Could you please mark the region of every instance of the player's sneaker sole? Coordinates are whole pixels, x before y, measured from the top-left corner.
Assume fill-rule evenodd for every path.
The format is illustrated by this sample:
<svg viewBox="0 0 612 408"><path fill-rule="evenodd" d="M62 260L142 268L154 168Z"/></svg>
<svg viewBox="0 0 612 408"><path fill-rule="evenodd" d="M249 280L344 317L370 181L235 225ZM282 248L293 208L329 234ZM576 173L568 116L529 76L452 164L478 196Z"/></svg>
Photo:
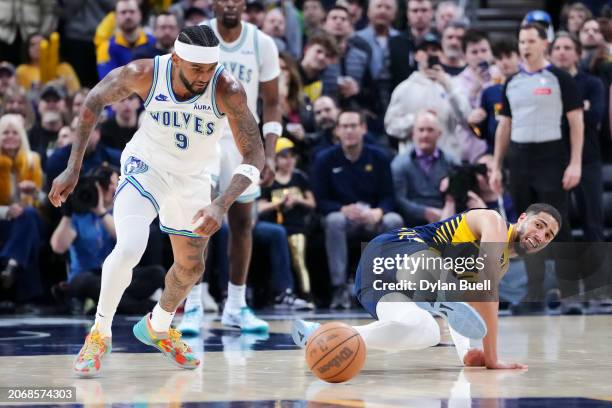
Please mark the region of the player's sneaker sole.
<svg viewBox="0 0 612 408"><path fill-rule="evenodd" d="M291 334L293 340L296 345L301 348L305 347L310 336L316 329L320 327L320 323L313 323L298 319L293 322Z"/></svg>
<svg viewBox="0 0 612 408"><path fill-rule="evenodd" d="M483 338L487 332L486 324L478 312L472 307L466 303L462 302L416 302L417 306L433 314L445 318L450 326L458 333L468 338L478 340Z"/></svg>

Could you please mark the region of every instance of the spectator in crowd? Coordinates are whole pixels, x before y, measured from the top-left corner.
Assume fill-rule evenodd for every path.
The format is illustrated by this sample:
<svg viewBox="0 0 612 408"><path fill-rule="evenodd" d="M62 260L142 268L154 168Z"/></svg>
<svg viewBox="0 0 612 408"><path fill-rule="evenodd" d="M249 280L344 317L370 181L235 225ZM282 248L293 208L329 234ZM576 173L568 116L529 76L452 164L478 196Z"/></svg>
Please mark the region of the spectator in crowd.
<svg viewBox="0 0 612 408"><path fill-rule="evenodd" d="M289 54L285 53L279 53L279 62L281 73L279 79L279 97L283 118L284 130L284 134L291 139L299 143L303 143L305 136L305 128L312 130L313 115L311 114L312 106L303 93L301 81L297 65Z"/></svg>
<svg viewBox="0 0 612 408"><path fill-rule="evenodd" d="M322 96L313 103L313 108L315 124L315 131L310 133L305 134L304 142L306 151L302 159L306 159L303 168L309 168L309 164L312 163L318 153L329 147L333 146L337 143L337 139L335 131L338 117L340 111L335 100L327 96Z"/></svg>
<svg viewBox="0 0 612 408"><path fill-rule="evenodd" d="M313 102L322 95L323 89L322 74L329 65L333 63L338 54L338 47L334 39L322 31L312 36L309 40L304 49L304 54L300 63L299 70L305 93L309 98Z"/></svg>
<svg viewBox="0 0 612 408"><path fill-rule="evenodd" d="M415 46L419 44L426 34L432 32L433 27L434 15L433 4L431 0L408 0L407 5L407 17L409 33L409 37L411 41Z"/></svg>
<svg viewBox="0 0 612 408"><path fill-rule="evenodd" d="M100 291L102 264L105 258L113 249L116 237L113 215L113 200L118 184L118 169L103 165L94 169L81 179L78 186L63 210L64 214L52 235L50 243L53 251L60 254L70 251L70 264L68 272L69 296L82 304L88 297L97 302ZM147 313L156 303L148 298L158 289L164 287L165 269L160 265L134 267L132 281L122 298L118 308L122 313L131 314ZM78 193L87 189L95 191L91 200L92 193Z"/></svg>
<svg viewBox="0 0 612 408"><path fill-rule="evenodd" d="M98 25L108 13L114 9L115 0L94 0L90 1L74 0L63 0L62 12L63 20L63 31L61 37L61 52L66 60L75 70L82 85L88 87L92 87L99 81L96 67L96 48L94 44L94 36Z"/></svg>
<svg viewBox="0 0 612 408"><path fill-rule="evenodd" d="M45 36L50 35L57 27L56 0L40 0L35 2L29 1L4 1L0 3L0 55L15 65L21 64L20 56L21 54L22 43L31 36L36 33L41 33Z"/></svg>
<svg viewBox="0 0 612 408"><path fill-rule="evenodd" d="M304 23L304 38L303 43L306 43L310 36L322 29L323 24L326 18L326 11L323 6L321 0L304 0L302 7L302 11Z"/></svg>
<svg viewBox="0 0 612 408"><path fill-rule="evenodd" d="M305 296L307 300L311 300L310 277L305 258L307 222L316 205L306 174L296 168L296 156L293 150L294 144L288 138L278 138L276 145L276 171L275 180L271 186L262 189L262 198L258 200L258 212L261 220L279 224L283 226L287 234L293 269L296 273L300 294Z"/></svg>
<svg viewBox="0 0 612 408"><path fill-rule="evenodd" d="M516 222L518 215L509 192L505 191L499 193L493 190L490 185L489 179L493 169L494 159L493 155L487 153L478 158L475 163L477 165L482 165L486 166L486 173L476 172L477 187L476 190L468 193L468 208L487 208L494 209L500 213L507 222ZM451 214L455 213L454 208L451 208Z"/></svg>
<svg viewBox="0 0 612 408"><path fill-rule="evenodd" d="M603 83L598 78L578 70L578 65L581 53L581 44L573 35L566 32L559 32L551 48L551 59L555 66L568 72L574 79L578 88L578 93L584 109L584 145L582 153L582 169L580 182L572 192L576 199L580 217L583 223L585 242L604 242L603 223L603 210L602 206L603 188L601 154L598 133L604 116L605 106ZM568 133L567 123L564 124Z"/></svg>
<svg viewBox="0 0 612 408"><path fill-rule="evenodd" d="M100 131L101 123L97 123L89 138L82 166L82 173L86 173L91 170L100 166L105 162L113 166L120 167L120 161L121 151L116 149L110 148L106 146L100 141L101 135ZM50 190L51 182L66 168L70 154L71 149L71 145L55 149L48 159L46 165L46 170L48 187L47 190Z"/></svg>
<svg viewBox="0 0 612 408"><path fill-rule="evenodd" d="M210 19L209 15L205 11L200 8L195 7L191 7L185 12L184 27L188 27L193 26L200 25L201 23ZM263 15L262 17L262 23L263 21Z"/></svg>
<svg viewBox="0 0 612 408"><path fill-rule="evenodd" d="M565 20L563 24L567 30L569 32L575 35L579 35L580 30L585 21L592 19L593 16L591 12L582 2L577 2L566 6L562 12L562 20Z"/></svg>
<svg viewBox="0 0 612 408"><path fill-rule="evenodd" d="M441 65L446 73L452 76L458 75L466 69L466 64L463 46L463 39L467 29L467 27L464 23L457 21L453 21L446 26L442 32L441 43L443 53L440 57Z"/></svg>
<svg viewBox="0 0 612 408"><path fill-rule="evenodd" d="M43 167L45 167L49 155L54 146L59 131L65 123L65 119L67 115L66 94L62 87L54 84L48 84L42 90L38 104L39 120L31 130L28 135L31 149L40 155Z"/></svg>
<svg viewBox="0 0 612 408"><path fill-rule="evenodd" d="M135 93L123 100L114 104L113 109L116 114L100 124L101 141L105 146L122 151L127 143L129 142L138 128L138 111L140 107L140 99Z"/></svg>
<svg viewBox="0 0 612 408"><path fill-rule="evenodd" d="M73 143L74 139L75 136L74 131L71 126L63 126L58 133L58 135L57 140L55 144L56 148L61 148Z"/></svg>
<svg viewBox="0 0 612 408"><path fill-rule="evenodd" d="M274 294L274 307L295 310L310 310L314 309L314 305L309 301L307 301L295 295L294 290L295 283L291 269L291 258L288 241L287 233L284 227L275 223L266 221L258 221L253 228L253 244L257 246L261 246L266 253L265 256L268 260L270 275L269 280L271 288Z"/></svg>
<svg viewBox="0 0 612 408"><path fill-rule="evenodd" d="M279 3L278 3L284 15L285 25L284 39L285 38L287 45L287 51L297 60L302 56L303 46L303 42L302 19L298 10L292 0L285 0Z"/></svg>
<svg viewBox="0 0 612 408"><path fill-rule="evenodd" d="M17 81L21 87L27 90L31 90L38 91L43 85L41 82L41 69L40 65L41 61L40 45L44 37L37 33L28 37L24 63L18 66L16 72ZM66 88L71 94L77 91L80 87L80 82L74 70L70 64L63 62L58 64L56 73L50 73L52 79L58 79Z"/></svg>
<svg viewBox="0 0 612 408"><path fill-rule="evenodd" d="M133 59L146 59L172 52L174 46L174 42L179 34L179 28L177 18L174 14L167 12L162 12L154 18L153 29L153 34L156 40L154 46L142 47L135 49L133 53Z"/></svg>
<svg viewBox="0 0 612 408"><path fill-rule="evenodd" d="M487 143L487 153L494 153L495 134L503 102L503 84L513 75L519 71L520 58L518 52L517 45L514 40L501 40L493 47L493 52L495 59L495 64L500 75L499 82L492 85L484 89L482 93L480 109L473 110L470 115L472 124L477 125L481 136Z"/></svg>
<svg viewBox="0 0 612 408"><path fill-rule="evenodd" d="M208 0L180 0L171 5L168 11L177 16L179 27L188 26L187 22L193 15L188 14L195 14L196 9L200 13L201 17L194 25L201 23L205 18L212 18L214 14L211 7L212 2Z"/></svg>
<svg viewBox="0 0 612 408"><path fill-rule="evenodd" d="M40 247L42 230L42 222L35 208L41 198L41 190L43 179L43 174L38 154L30 151L22 117L14 114L6 114L0 118L0 259L3 263L3 268L0 272L0 292L10 290L18 298L13 300L24 301L32 299L42 293L38 264L38 252Z"/></svg>
<svg viewBox="0 0 612 408"><path fill-rule="evenodd" d="M580 40L582 47L581 69L599 77L603 82L605 87L609 87L612 82L612 66L610 54L608 47L601 31L600 25L596 19L591 19L585 21L580 30Z"/></svg>
<svg viewBox="0 0 612 408"><path fill-rule="evenodd" d="M289 52L286 39L284 38L286 25L283 12L279 8L275 8L268 11L265 15L262 28L262 31L272 37L280 53L281 52ZM298 57L295 55L291 54L294 59Z"/></svg>
<svg viewBox="0 0 612 408"><path fill-rule="evenodd" d="M598 18L598 23L600 24L600 28L605 41L607 42L612 54L612 5L609 4L602 7L600 14Z"/></svg>
<svg viewBox="0 0 612 408"><path fill-rule="evenodd" d="M2 105L5 95L8 89L16 85L15 68L11 63L4 61L0 62L0 105Z"/></svg>
<svg viewBox="0 0 612 408"><path fill-rule="evenodd" d="M266 16L266 12L265 7L262 1L258 0L247 0L246 5L245 12L242 19L254 25L261 30L263 28L264 20Z"/></svg>
<svg viewBox="0 0 612 408"><path fill-rule="evenodd" d="M439 64L441 52L441 47L436 35L428 35L420 44L415 56L419 68L411 76L396 87L393 93L390 104L385 116L385 127L387 134L398 139L400 144L400 152L409 149L411 144L410 135L416 113L422 109L429 109L436 113L442 126L442 134L438 142L438 146L457 161L468 146L461 144L456 132L457 125L465 121L470 111L469 102L458 86L443 69Z"/></svg>
<svg viewBox="0 0 612 408"><path fill-rule="evenodd" d="M84 103L86 97L90 90L89 88L82 88L74 94L72 98L72 101L70 109L70 122L76 118L78 118L79 113Z"/></svg>
<svg viewBox="0 0 612 408"><path fill-rule="evenodd" d="M350 21L355 31L361 30L367 27L368 23L368 19L366 14L366 3L362 0L339 0L335 2L335 5L339 5L345 7L349 12Z"/></svg>
<svg viewBox="0 0 612 408"><path fill-rule="evenodd" d="M117 29L108 41L103 42L99 47L97 51L97 61L99 78L103 79L112 69L125 65L134 59L133 54L140 48L155 48L156 39L151 35L146 33L141 24L142 16L137 0L118 0L116 4L115 11Z"/></svg>
<svg viewBox="0 0 612 408"><path fill-rule="evenodd" d="M397 3L393 0L372 0L369 4L368 13L369 25L365 29L358 31L355 35L360 37L368 43L372 51L369 70L373 83L373 88L378 91L371 101L371 108L374 114L383 115L389 103L391 93L393 89L391 81L390 61L389 42L391 38L399 35L398 31L392 27L397 11Z"/></svg>
<svg viewBox="0 0 612 408"><path fill-rule="evenodd" d="M367 95L371 87L367 86L370 79L369 74L369 61L373 52L368 43L360 37L352 36L353 30L347 9L341 6L334 6L328 11L323 28L325 32L334 37L338 45L339 51L337 62L328 66L323 75L323 92L327 95L333 95L338 99L341 106L348 106L352 103L367 109L371 103L371 99Z"/></svg>
<svg viewBox="0 0 612 408"><path fill-rule="evenodd" d="M453 79L458 85L462 93L468 96L471 112L467 119L467 123L462 124L459 136L462 137L464 147L470 147L462 149L461 159L472 162L486 151L487 145L484 139L480 138L481 134L478 126L484 119L483 112L480 108L482 92L487 87L493 85L493 73L497 67L491 65L493 57L489 41L485 33L475 30L468 30L464 36L462 42L463 49L467 63L467 67Z"/></svg>
<svg viewBox="0 0 612 408"><path fill-rule="evenodd" d="M493 169L490 178L491 186L496 192L501 193L501 174L502 164L508 150L509 190L518 213L522 212L533 202L546 202L558 209L563 218L563 224L557 237L557 242L571 242L571 232L568 220L569 191L580 183L584 129L582 105L575 82L568 73L550 65L546 58L548 43L546 30L538 24L529 23L522 26L519 32L519 50L524 63L523 69L504 83L503 106L497 129ZM529 282L527 300L533 303L520 306L516 312L541 312L544 308L543 300L544 256L534 256L526 259ZM568 259L561 259L571 256L571 250L565 246L562 251L551 248L555 253L557 275L562 294L566 296L575 294L575 273ZM568 119L570 131L570 147L569 152L563 140L560 113Z"/></svg>
<svg viewBox="0 0 612 408"><path fill-rule="evenodd" d="M360 111L344 111L338 116L337 131L340 145L328 148L317 156L313 165L312 185L317 201L318 209L325 217L325 229L326 249L333 290L332 308L350 308L350 298L347 284L348 251L347 238L366 235L369 239L380 232L400 227L402 223L401 216L394 212L394 196L390 162L385 152L373 146L365 144L363 140L367 130L364 116Z"/></svg>
<svg viewBox="0 0 612 408"><path fill-rule="evenodd" d="M435 13L435 28L438 34L442 35L445 29L453 22L461 22L463 23L465 19L464 15L464 11L456 2L452 1L442 1L437 5Z"/></svg>
<svg viewBox="0 0 612 408"><path fill-rule="evenodd" d="M31 129L36 119L33 107L29 100L28 100L26 91L20 87L16 86L13 86L6 91L3 97L2 106L0 110L0 113L4 114L11 113L21 115L24 120L26 130Z"/></svg>
<svg viewBox="0 0 612 408"><path fill-rule="evenodd" d="M438 221L442 218L442 212L445 200L440 188L441 181L448 176L454 163L447 156L442 150L438 148L437 143L442 133L442 127L436 115L429 111L419 111L416 115L415 123L412 130L413 148L398 155L393 159L391 166L392 170L396 203L406 226L413 226L422 225Z"/></svg>

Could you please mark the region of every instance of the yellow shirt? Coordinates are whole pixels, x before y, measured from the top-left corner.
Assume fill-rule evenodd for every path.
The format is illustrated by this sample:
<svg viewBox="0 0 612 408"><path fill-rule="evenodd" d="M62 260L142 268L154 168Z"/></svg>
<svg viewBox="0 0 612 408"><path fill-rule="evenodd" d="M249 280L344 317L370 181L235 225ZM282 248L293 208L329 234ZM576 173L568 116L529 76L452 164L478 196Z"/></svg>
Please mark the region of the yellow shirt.
<svg viewBox="0 0 612 408"><path fill-rule="evenodd" d="M27 90L30 90L36 86L40 86L41 74L39 66L28 64L20 64L16 70L16 78L20 86ZM69 94L73 94L78 91L81 87L79 79L71 65L67 63L60 63L57 68L56 78L62 79L64 82Z"/></svg>

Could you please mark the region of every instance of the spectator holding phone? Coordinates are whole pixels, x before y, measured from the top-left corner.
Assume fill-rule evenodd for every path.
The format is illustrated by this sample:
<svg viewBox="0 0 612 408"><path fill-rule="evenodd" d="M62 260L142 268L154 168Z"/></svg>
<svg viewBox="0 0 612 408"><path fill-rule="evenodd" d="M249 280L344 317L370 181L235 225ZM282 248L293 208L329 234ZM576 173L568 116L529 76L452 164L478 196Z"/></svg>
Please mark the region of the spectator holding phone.
<svg viewBox="0 0 612 408"><path fill-rule="evenodd" d="M468 98L444 70L440 63L441 47L439 38L432 34L427 34L417 48L415 58L419 69L398 85L393 92L390 104L385 116L385 130L391 136L399 139L400 152L411 149L412 145L410 137L417 113L421 110L429 110L436 113L442 128L442 133L438 142L438 147L443 150L451 157L456 159L460 157L463 147L455 134L457 125L465 122L470 111Z"/></svg>

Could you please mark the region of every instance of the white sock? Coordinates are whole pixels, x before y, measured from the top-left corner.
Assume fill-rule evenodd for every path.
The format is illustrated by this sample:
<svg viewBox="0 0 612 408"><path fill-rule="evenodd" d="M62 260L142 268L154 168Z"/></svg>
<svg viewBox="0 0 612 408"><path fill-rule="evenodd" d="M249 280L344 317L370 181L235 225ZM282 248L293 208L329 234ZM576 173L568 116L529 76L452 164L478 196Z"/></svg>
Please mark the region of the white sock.
<svg viewBox="0 0 612 408"><path fill-rule="evenodd" d="M242 307L246 307L246 285L235 285L230 282L228 284L228 296L225 307L229 311L234 312L238 312Z"/></svg>
<svg viewBox="0 0 612 408"><path fill-rule="evenodd" d="M99 313L101 312L96 312L95 321L93 326L90 331L96 329L105 337L112 337L112 333L111 329L113 317L113 315L108 316L104 316Z"/></svg>
<svg viewBox="0 0 612 408"><path fill-rule="evenodd" d="M170 326L175 313L166 311L162 309L158 301L154 308L150 319L151 325L154 331L159 332L165 332L169 331Z"/></svg>
<svg viewBox="0 0 612 408"><path fill-rule="evenodd" d="M185 312L197 308L202 309L202 285L203 284L199 283L194 286L187 296L186 302L184 308Z"/></svg>

